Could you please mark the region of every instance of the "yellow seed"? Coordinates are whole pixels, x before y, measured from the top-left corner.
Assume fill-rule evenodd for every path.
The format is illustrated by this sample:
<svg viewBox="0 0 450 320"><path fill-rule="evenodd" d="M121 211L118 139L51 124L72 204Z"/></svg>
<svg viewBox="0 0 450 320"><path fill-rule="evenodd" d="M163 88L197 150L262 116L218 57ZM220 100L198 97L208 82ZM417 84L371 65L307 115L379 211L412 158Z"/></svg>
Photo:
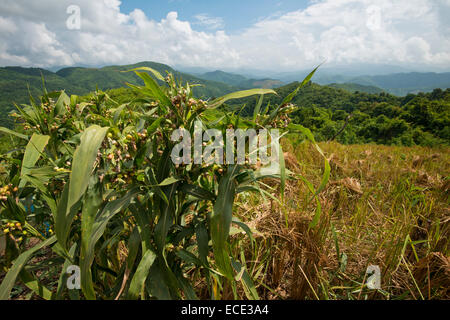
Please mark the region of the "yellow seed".
<svg viewBox="0 0 450 320"><path fill-rule="evenodd" d="M51 229L49 229L49 233L51 233L52 235L53 231L52 229Z"/></svg>
<svg viewBox="0 0 450 320"><path fill-rule="evenodd" d="M25 229L22 233L23 235L27 235L27 231Z"/></svg>
<svg viewBox="0 0 450 320"><path fill-rule="evenodd" d="M10 230L8 229L4 229L3 232L5 234L9 233Z"/></svg>

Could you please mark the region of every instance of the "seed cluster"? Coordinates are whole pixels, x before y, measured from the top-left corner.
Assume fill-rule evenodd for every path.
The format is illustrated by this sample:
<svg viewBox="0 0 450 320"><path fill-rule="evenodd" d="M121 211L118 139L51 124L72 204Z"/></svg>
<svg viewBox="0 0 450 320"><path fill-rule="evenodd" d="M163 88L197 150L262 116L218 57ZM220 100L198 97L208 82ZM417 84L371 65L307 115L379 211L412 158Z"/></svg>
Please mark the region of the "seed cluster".
<svg viewBox="0 0 450 320"><path fill-rule="evenodd" d="M6 221L1 227L2 233L5 235L12 235L15 240L21 243L24 239L28 234L29 233L25 230L24 230L21 223L16 221Z"/></svg>
<svg viewBox="0 0 450 320"><path fill-rule="evenodd" d="M12 183L1 188L0 189L0 201L5 201L9 198L8 197L12 196L16 193L18 192L18 187L13 187Z"/></svg>

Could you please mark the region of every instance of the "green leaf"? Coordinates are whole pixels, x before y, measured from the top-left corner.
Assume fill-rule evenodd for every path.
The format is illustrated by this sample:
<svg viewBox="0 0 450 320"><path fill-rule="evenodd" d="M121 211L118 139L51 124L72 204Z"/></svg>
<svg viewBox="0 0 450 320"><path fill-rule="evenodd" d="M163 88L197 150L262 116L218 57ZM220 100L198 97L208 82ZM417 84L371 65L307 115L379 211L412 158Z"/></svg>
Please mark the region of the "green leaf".
<svg viewBox="0 0 450 320"><path fill-rule="evenodd" d="M252 243L252 245L255 240L253 237L252 231L251 230L246 224L239 220L239 218L235 217L233 217L232 222L236 224L245 231L245 232L250 239Z"/></svg>
<svg viewBox="0 0 450 320"><path fill-rule="evenodd" d="M311 79L320 66L320 65L314 69L302 82L294 91L285 98L281 104L282 105L284 105L290 103L295 96L297 95L298 91L306 85Z"/></svg>
<svg viewBox="0 0 450 320"><path fill-rule="evenodd" d="M210 192L209 191L198 186L185 183L181 186L180 191L184 193L192 196L202 200L207 200L214 201L215 199L215 195Z"/></svg>
<svg viewBox="0 0 450 320"><path fill-rule="evenodd" d="M155 185L161 187L165 186L168 186L173 184L179 181L180 180L174 177L170 177L168 178L167 178L157 185Z"/></svg>
<svg viewBox="0 0 450 320"><path fill-rule="evenodd" d="M92 277L90 272L94 257L96 244L103 234L109 221L118 213L128 207L139 192L139 188L134 188L129 191L122 197L116 200L110 202L102 209L100 213L96 209L100 207L101 195L99 202L95 200L101 193L100 184L94 187L91 187L86 196L86 201L85 205L89 208L85 210L83 207L82 218L82 251L80 257L81 285L84 293L87 299L95 299L95 293L93 289Z"/></svg>
<svg viewBox="0 0 450 320"><path fill-rule="evenodd" d="M20 138L25 140L29 140L29 137L23 134L21 134L19 133L4 127L0 127L0 132L2 132L8 134L13 135Z"/></svg>
<svg viewBox="0 0 450 320"><path fill-rule="evenodd" d="M20 278L26 286L30 289L37 295L46 300L52 300L54 296L54 294L37 279L30 273L25 270L22 270L19 275Z"/></svg>
<svg viewBox="0 0 450 320"><path fill-rule="evenodd" d="M67 212L77 202L78 202L88 187L89 181L98 152L101 145L109 128L107 127L101 127L94 125L85 130L81 137L81 144L76 150L74 154L71 174L70 175L70 182L67 207Z"/></svg>
<svg viewBox="0 0 450 320"><path fill-rule="evenodd" d="M203 266L203 262L192 253L187 251L183 249L176 251L176 255L181 259L188 263L193 264L197 266Z"/></svg>
<svg viewBox="0 0 450 320"><path fill-rule="evenodd" d="M174 196L177 188L177 184L172 184L169 188L168 186L165 194L168 200L168 204L166 203L161 203L161 211L160 209L161 214L158 222L155 228L154 235L155 243L158 249L158 253L162 253L165 247L166 239L169 229L173 223L173 220L175 212L175 198Z"/></svg>
<svg viewBox="0 0 450 320"><path fill-rule="evenodd" d="M145 85L145 88L149 91L143 91L149 93L152 97L158 100L164 107L166 106L170 108L174 113L176 115L179 117L178 110L173 106L171 101L162 90L161 88L154 79L150 77L147 73L140 72L136 72L137 75L144 81Z"/></svg>
<svg viewBox="0 0 450 320"><path fill-rule="evenodd" d="M233 267L240 276L240 281L241 281L243 285L245 290L244 290L249 300L259 300L259 296L257 292L256 288L252 280L245 267L244 267L237 261L233 259L232 261Z"/></svg>
<svg viewBox="0 0 450 320"><path fill-rule="evenodd" d="M264 95L261 95L257 104L254 110L253 121L255 121L257 117L257 116L260 112L260 109L262 105L263 101Z"/></svg>
<svg viewBox="0 0 450 320"><path fill-rule="evenodd" d="M146 284L146 289L150 296L156 298L160 300L171 300L172 298L168 285L165 283L163 273L158 263L154 263L151 268Z"/></svg>
<svg viewBox="0 0 450 320"><path fill-rule="evenodd" d="M299 131L305 135L313 144L317 151L321 154L324 159L324 171L321 182L317 190L314 191L314 188L310 182L304 178L300 177L306 184L316 199L317 207L315 215L312 222L310 224L310 228L313 228L317 226L319 222L321 214L321 206L319 201L318 196L325 188L330 178L331 168L328 160L319 146L316 142L313 135L309 129L297 124L290 124L287 128L291 131Z"/></svg>
<svg viewBox="0 0 450 320"><path fill-rule="evenodd" d="M43 135L33 134L29 142L26 147L25 152L22 163L21 174L22 177L30 172L31 168L35 166L36 163L41 156L50 138L49 136ZM25 180L21 180L19 187L24 187L26 182Z"/></svg>
<svg viewBox="0 0 450 320"><path fill-rule="evenodd" d="M230 166L230 167L225 176L222 177L219 183L218 195L213 208L213 212L210 219L210 231L213 247L214 256L220 271L231 281L233 278L228 245L227 241L229 234L232 220L233 206L236 188L235 176L239 170L239 166Z"/></svg>
<svg viewBox="0 0 450 320"><path fill-rule="evenodd" d="M81 288L87 300L95 300L95 291L93 286L91 270L91 265L94 258L94 250L92 249L91 238L96 216L103 203L102 186L100 183L96 183L96 178L92 176L88 191L84 198L81 219L81 245L80 260L81 282Z"/></svg>
<svg viewBox="0 0 450 320"><path fill-rule="evenodd" d="M206 226L202 223L197 226L196 230L196 234L197 242L198 246L199 258L205 266L209 265L207 258L209 253L209 248L208 243L209 241Z"/></svg>
<svg viewBox="0 0 450 320"><path fill-rule="evenodd" d="M141 71L148 71L152 73L157 79L164 82L165 80L161 74L157 71L149 67L141 67L133 69L126 71L121 71L124 72Z"/></svg>
<svg viewBox="0 0 450 320"><path fill-rule="evenodd" d="M67 281L68 277L67 270L68 267L73 264L71 260L67 258L66 258L63 265L60 275L58 283L58 285L56 293L56 300L62 300L62 297L63 291L66 286ZM69 252L69 257L73 257L78 244L74 243L70 249ZM57 245L55 245L52 249L54 250Z"/></svg>
<svg viewBox="0 0 450 320"><path fill-rule="evenodd" d="M23 253L14 261L13 265L6 275L2 282L0 286L0 300L8 300L10 296L10 293L16 281L17 277L28 261L35 253L44 247L49 246L56 242L56 237L54 236L40 243L34 247Z"/></svg>
<svg viewBox="0 0 450 320"><path fill-rule="evenodd" d="M152 134L159 128L162 121L166 119L164 117L160 117L151 124L147 129L147 134L150 135Z"/></svg>
<svg viewBox="0 0 450 320"><path fill-rule="evenodd" d="M238 99L247 97L255 95L275 94L277 94L274 90L270 89L251 89L249 90L245 90L232 93L226 95L211 102L208 106L209 109L213 109L218 107L225 103L226 101L234 99Z"/></svg>
<svg viewBox="0 0 450 320"><path fill-rule="evenodd" d="M66 106L71 104L71 100L69 96L63 91L62 91L55 105L55 114L58 115L62 115L66 113L67 112L66 107Z"/></svg>
<svg viewBox="0 0 450 320"><path fill-rule="evenodd" d="M66 243L73 217L77 213L79 205L77 206L72 206L67 213L67 207L69 191L69 183L65 184L61 197L57 205L57 209L56 214L54 217L55 225L55 233L58 240L58 243L66 254L68 254L67 251Z"/></svg>
<svg viewBox="0 0 450 320"><path fill-rule="evenodd" d="M139 295L142 290L150 270L157 256L152 250L147 250L142 258L134 275L130 284L127 297L128 300L134 300L138 299Z"/></svg>
<svg viewBox="0 0 450 320"><path fill-rule="evenodd" d="M130 271L132 269L140 247L141 242L141 238L140 236L138 227L135 227L132 232L129 238L128 243L127 267Z"/></svg>

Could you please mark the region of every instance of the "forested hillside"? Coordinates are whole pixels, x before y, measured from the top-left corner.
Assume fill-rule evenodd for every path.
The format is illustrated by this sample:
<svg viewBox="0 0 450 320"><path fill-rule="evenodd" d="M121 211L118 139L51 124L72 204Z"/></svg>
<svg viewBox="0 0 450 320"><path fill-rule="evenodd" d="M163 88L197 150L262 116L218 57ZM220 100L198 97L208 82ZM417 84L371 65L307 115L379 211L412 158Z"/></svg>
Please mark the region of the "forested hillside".
<svg viewBox="0 0 450 320"><path fill-rule="evenodd" d="M144 62L133 65L118 66L110 66L98 69L94 68L66 68L54 73L47 70L36 68L32 68L10 67L0 68L0 126L12 126L11 120L8 116L8 113L14 110L14 104L28 103L29 99L29 91L34 98L38 98L43 92L42 78L44 78L46 87L48 91L64 90L69 94L84 95L95 90L97 87L102 90L124 87L126 83L139 84L143 84L142 80L132 72L120 72L140 67L150 67L166 75L166 71L173 73L175 77L191 84L201 84L193 89L197 97L217 97L235 91L239 88L223 83L201 79L185 73L177 72L167 65L151 62Z"/></svg>
<svg viewBox="0 0 450 320"><path fill-rule="evenodd" d="M399 97L385 93L371 94L358 92L352 93L348 91L315 84L309 84L299 92L293 101L300 109L292 114L293 121L309 128L315 135L318 140L325 141L335 138L340 143L348 144L373 143L391 145L403 145L407 146L418 145L430 146L450 143L450 89L445 90L437 89L430 93L411 94L404 97ZM269 101L273 105L281 102L283 98L299 84L293 83L277 89L278 96L265 97L265 101ZM256 104L256 98L238 101L236 106L246 103L246 108L242 111L242 115L251 115Z"/></svg>
<svg viewBox="0 0 450 320"><path fill-rule="evenodd" d="M333 88L347 90L345 91L356 92L361 92L365 93L378 94L384 92L384 90L380 88L373 86L369 86L353 83L335 83L328 85L328 86Z"/></svg>

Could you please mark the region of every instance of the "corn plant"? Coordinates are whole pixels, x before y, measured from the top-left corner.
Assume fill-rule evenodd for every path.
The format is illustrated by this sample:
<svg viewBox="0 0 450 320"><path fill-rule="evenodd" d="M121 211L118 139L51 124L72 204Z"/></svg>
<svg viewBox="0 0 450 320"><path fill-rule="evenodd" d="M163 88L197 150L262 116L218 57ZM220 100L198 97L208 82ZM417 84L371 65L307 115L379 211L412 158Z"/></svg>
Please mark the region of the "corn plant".
<svg viewBox="0 0 450 320"><path fill-rule="evenodd" d="M262 168L249 165L175 165L169 156L176 143L171 140L172 131L183 127L193 135L195 122L201 121L205 128L218 128L224 132L228 128L258 128L287 127L287 114L295 109L290 102L298 90L289 95L280 106L262 108L263 95L277 93L266 88L237 92L212 101L194 98L192 86L177 81L170 73L165 78L151 68L132 69L144 82L144 86L128 85L139 93L139 99L120 106L104 92L98 91L87 99L67 95L63 92L49 93L45 91L39 103L31 98L30 105L17 106L17 122L21 130L16 131L0 128L3 132L12 135L21 141L14 150L2 155L0 177L2 185L0 200L1 233L6 243L6 253L0 262L6 274L0 286L0 299L8 299L16 282L20 281L42 299L222 299L227 290L236 298L238 286L244 289L248 299L258 299L258 294L244 264L230 254L229 237L232 223L251 237L251 229L232 215L235 196L243 191L265 193L259 182L267 176L280 178L282 189L287 175L281 154L281 172L264 172ZM253 119L241 119L238 114L220 113L219 108L229 100L260 94ZM71 290L66 287L68 266L80 266L81 291ZM45 281L37 275L52 268L54 281ZM32 258L45 249L38 263ZM309 81L314 72L305 79L301 86Z"/></svg>

